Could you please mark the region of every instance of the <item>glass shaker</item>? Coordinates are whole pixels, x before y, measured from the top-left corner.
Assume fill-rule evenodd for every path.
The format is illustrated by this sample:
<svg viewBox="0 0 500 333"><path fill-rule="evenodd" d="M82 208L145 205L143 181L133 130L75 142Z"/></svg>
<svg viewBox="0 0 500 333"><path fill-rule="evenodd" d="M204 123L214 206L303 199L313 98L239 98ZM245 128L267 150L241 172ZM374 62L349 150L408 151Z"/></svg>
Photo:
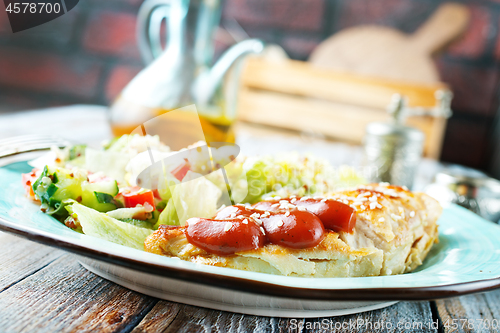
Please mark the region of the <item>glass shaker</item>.
<svg viewBox="0 0 500 333"><path fill-rule="evenodd" d="M365 165L370 169L368 177L371 182L387 182L394 185L412 187L416 171L422 155L425 137L423 132L415 128L404 125L406 101L401 95L394 95L388 108L388 112L392 117L391 122L374 122L367 125L363 144L364 144Z"/></svg>
<svg viewBox="0 0 500 333"><path fill-rule="evenodd" d="M491 221L499 223L500 217L500 181L489 177L485 174L476 170L460 166L450 166L435 175L434 182L425 187L425 192L439 201L444 206L450 203L454 203L463 207Z"/></svg>

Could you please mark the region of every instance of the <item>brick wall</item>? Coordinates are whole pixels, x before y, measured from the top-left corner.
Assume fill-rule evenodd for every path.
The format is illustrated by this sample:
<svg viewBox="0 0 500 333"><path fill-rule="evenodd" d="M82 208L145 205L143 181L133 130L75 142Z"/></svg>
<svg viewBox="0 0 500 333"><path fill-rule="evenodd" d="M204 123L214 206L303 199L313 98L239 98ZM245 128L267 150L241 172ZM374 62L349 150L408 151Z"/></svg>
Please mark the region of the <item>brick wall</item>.
<svg viewBox="0 0 500 333"><path fill-rule="evenodd" d="M0 14L0 112L31 108L78 103L108 104L143 66L136 46L135 33L135 16L142 0L85 0L66 15L34 29L12 34L2 4ZM497 112L499 96L500 69L498 63L500 56L500 0L463 1L471 10L471 21L464 37L435 59L444 82L449 83L455 93L453 104L454 116L450 119L445 139L442 159L482 169L488 169L492 146L490 136ZM227 0L224 7L222 26L230 26L235 19L250 37L257 37L283 46L292 58L304 60L322 40L341 29L361 24L376 24L394 27L409 33L415 31L439 5L439 1L427 0ZM222 42L217 42L218 55L227 46Z"/></svg>

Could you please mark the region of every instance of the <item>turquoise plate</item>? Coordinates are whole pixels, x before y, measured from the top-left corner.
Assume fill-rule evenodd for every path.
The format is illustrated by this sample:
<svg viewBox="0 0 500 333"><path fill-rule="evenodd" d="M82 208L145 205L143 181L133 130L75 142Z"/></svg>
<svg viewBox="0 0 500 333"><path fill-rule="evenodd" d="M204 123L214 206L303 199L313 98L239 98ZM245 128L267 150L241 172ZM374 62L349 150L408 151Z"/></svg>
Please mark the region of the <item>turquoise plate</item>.
<svg viewBox="0 0 500 333"><path fill-rule="evenodd" d="M79 255L83 263L87 260L129 270L152 277L158 276L176 281L183 281L203 286L276 297L313 300L349 300L353 301L370 300L420 300L454 296L487 290L500 287L500 226L483 219L463 208L453 205L445 209L439 221L440 229L439 243L434 246L424 263L417 271L402 275L375 277L349 278L331 278L315 279L287 277L200 265L147 253L77 233L69 229L51 217L40 212L38 206L24 197L24 190L21 183L21 173L30 171L30 167L24 162L17 162L0 168L0 229L22 236L34 241L61 248Z"/></svg>

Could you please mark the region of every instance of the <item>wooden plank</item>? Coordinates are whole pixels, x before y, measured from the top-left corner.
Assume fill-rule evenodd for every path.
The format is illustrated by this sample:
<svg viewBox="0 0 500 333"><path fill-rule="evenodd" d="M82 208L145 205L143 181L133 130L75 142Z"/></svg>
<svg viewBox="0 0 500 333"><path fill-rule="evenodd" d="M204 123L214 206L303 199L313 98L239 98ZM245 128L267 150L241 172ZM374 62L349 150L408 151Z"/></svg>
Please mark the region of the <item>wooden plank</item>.
<svg viewBox="0 0 500 333"><path fill-rule="evenodd" d="M290 326L289 319L285 319L255 316L246 315L214 310L186 305L181 305L175 319L167 318L168 325L164 325L161 321L154 324L148 323L157 331L178 333L187 332L257 332L280 331L289 331ZM159 302L152 312L159 311L165 302ZM138 327L142 327L143 323L141 322ZM144 330L139 330L136 332L144 332ZM148 315L147 319L152 319Z"/></svg>
<svg viewBox="0 0 500 333"><path fill-rule="evenodd" d="M159 301L136 327L132 331L131 333L152 332L164 332L169 326L179 313L179 312L184 310L185 305L177 303L166 301Z"/></svg>
<svg viewBox="0 0 500 333"><path fill-rule="evenodd" d="M0 292L44 267L63 255L65 253L59 250L20 238L6 233L0 232Z"/></svg>
<svg viewBox="0 0 500 333"><path fill-rule="evenodd" d="M239 103L239 119L247 122L295 130L296 131L311 130L339 140L361 144L365 134L365 127L371 122L388 121L389 117L385 110L360 106L337 103L321 100L252 89L241 89ZM424 155L429 158L438 159L440 155L444 131L446 124L446 118L425 116L426 117L408 117L408 125L418 128L424 132L426 136L424 147Z"/></svg>
<svg viewBox="0 0 500 333"><path fill-rule="evenodd" d="M497 290L481 294L477 294L441 300L436 300L437 309L444 328L444 332L500 332L500 290ZM458 327L453 327L455 323Z"/></svg>
<svg viewBox="0 0 500 333"><path fill-rule="evenodd" d="M364 135L366 123L387 120L388 116L384 111L380 110L314 99L263 91L248 90L241 92L239 102L239 119L244 121L296 130L312 130L334 138L357 143L361 142Z"/></svg>
<svg viewBox="0 0 500 333"><path fill-rule="evenodd" d="M362 106L385 109L394 93L400 93L408 98L409 106L432 107L436 105L435 92L439 90L448 90L447 86L443 83L429 84L419 84L362 76L334 71L315 67L305 62L291 60L280 62L270 62L254 57L248 59L242 74L242 86L296 95L320 98L330 101Z"/></svg>
<svg viewBox="0 0 500 333"><path fill-rule="evenodd" d="M423 131L426 137L424 145L424 153L426 157L438 160L440 158L445 129L447 123L447 119L443 117L420 116L418 117L414 116L407 119L407 125L410 126L415 127Z"/></svg>
<svg viewBox="0 0 500 333"><path fill-rule="evenodd" d="M94 275L79 265L74 256L66 254L39 271L0 293L0 332L106 332L129 331L143 318L155 304L157 300L123 288Z"/></svg>
<svg viewBox="0 0 500 333"><path fill-rule="evenodd" d="M402 302L387 308L364 313L338 317L305 319L301 318L275 318L246 315L213 310L186 305L179 305L170 302L160 301L136 328L133 333L152 331L173 332L284 332L297 332L305 331L310 332L363 332L367 331L382 332L396 332L405 330L403 325L412 325L411 332L437 332L437 322L434 326L429 302L412 303L408 302ZM402 323L403 329L396 330L397 323ZM385 328L377 329L378 325L384 325ZM422 329L418 326L422 322Z"/></svg>
<svg viewBox="0 0 500 333"><path fill-rule="evenodd" d="M438 332L438 324L433 318L431 308L429 302L400 302L392 306L383 309L346 316L327 318L307 319L302 323L307 332L385 332ZM321 327L321 322L326 325ZM328 326L328 329L324 329Z"/></svg>

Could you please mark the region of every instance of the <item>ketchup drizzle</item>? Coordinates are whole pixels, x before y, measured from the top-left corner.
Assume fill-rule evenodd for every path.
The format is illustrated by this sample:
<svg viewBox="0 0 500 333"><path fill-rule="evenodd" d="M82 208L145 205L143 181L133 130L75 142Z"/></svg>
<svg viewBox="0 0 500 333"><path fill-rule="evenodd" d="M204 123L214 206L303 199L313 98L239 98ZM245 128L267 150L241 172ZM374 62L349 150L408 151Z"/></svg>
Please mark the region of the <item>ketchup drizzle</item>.
<svg viewBox="0 0 500 333"><path fill-rule="evenodd" d="M319 244L325 236L325 228L340 232L353 232L356 220L356 213L354 209L347 205L332 199L296 198L286 198L286 199L262 201L252 206L238 205L226 207L219 211L213 219L197 218L188 219L184 231L189 242L211 253L222 255L229 255L238 252L258 249L268 243L280 245L291 248L300 249L313 247Z"/></svg>

